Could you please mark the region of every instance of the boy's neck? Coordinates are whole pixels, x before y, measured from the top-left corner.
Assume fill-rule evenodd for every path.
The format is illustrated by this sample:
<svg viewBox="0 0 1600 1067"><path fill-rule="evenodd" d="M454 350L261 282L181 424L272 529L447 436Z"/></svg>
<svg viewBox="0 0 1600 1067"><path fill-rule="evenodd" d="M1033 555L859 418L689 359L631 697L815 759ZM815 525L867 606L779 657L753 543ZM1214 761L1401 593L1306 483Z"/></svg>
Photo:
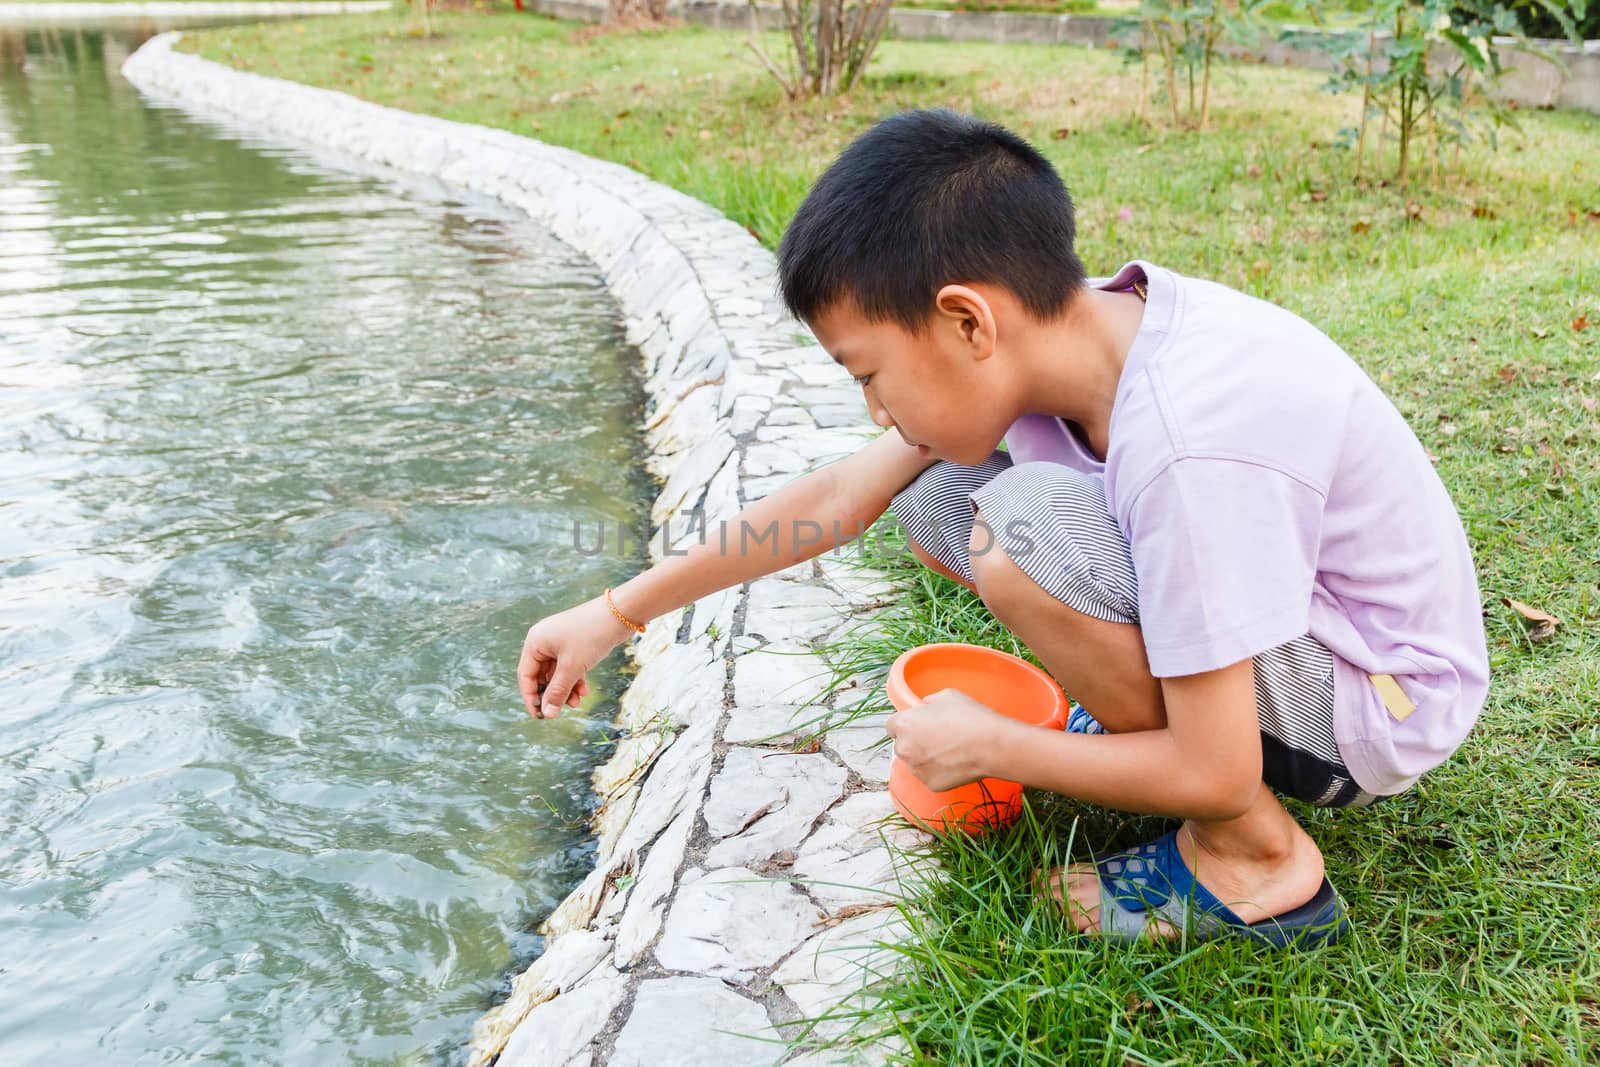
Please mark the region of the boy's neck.
<svg viewBox="0 0 1600 1067"><path fill-rule="evenodd" d="M1122 372L1142 321L1144 302L1132 292L1110 292L1090 287L1078 293L1063 316L1047 322L1032 320L1012 342L1014 354L1022 361L1022 380L1030 383L1028 412L1060 416L1081 427L1094 454L1104 461L1109 441L1110 420Z"/></svg>

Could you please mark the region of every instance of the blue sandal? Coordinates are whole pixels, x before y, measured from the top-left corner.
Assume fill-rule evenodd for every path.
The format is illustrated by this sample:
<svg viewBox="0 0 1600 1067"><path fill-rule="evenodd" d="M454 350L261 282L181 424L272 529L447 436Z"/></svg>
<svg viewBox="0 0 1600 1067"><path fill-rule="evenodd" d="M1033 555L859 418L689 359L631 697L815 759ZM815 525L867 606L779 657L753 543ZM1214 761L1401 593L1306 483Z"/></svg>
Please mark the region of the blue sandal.
<svg viewBox="0 0 1600 1067"><path fill-rule="evenodd" d="M1064 731L1068 733L1094 735L1107 733L1104 726L1100 723L1080 705L1072 704Z"/></svg>
<svg viewBox="0 0 1600 1067"><path fill-rule="evenodd" d="M1207 940L1237 935L1274 947L1312 948L1338 940L1349 928L1343 903L1326 878L1310 901L1287 912L1255 923L1246 923L1193 877L1179 851L1175 830L1156 840L1114 854L1096 862L1100 875L1100 922L1102 935L1119 940L1140 940L1152 918L1166 921L1186 939Z"/></svg>

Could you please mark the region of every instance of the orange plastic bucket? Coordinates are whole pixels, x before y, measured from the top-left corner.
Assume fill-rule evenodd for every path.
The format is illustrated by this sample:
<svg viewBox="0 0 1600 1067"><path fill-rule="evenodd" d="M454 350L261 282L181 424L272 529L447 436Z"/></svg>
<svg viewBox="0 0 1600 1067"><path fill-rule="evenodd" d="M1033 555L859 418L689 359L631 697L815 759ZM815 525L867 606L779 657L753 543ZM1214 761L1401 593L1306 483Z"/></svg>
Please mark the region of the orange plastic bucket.
<svg viewBox="0 0 1600 1067"><path fill-rule="evenodd" d="M898 710L915 707L940 690L954 688L1010 718L1041 728L1065 729L1069 705L1063 691L1049 675L1017 657L985 647L956 643L917 646L901 654L891 668L886 685L887 696ZM1006 779L988 778L946 791L933 791L918 780L897 756L890 761L889 790L896 809L912 823L925 824L936 830L959 827L970 833L979 833L990 827L1008 825L1020 815L1022 786Z"/></svg>

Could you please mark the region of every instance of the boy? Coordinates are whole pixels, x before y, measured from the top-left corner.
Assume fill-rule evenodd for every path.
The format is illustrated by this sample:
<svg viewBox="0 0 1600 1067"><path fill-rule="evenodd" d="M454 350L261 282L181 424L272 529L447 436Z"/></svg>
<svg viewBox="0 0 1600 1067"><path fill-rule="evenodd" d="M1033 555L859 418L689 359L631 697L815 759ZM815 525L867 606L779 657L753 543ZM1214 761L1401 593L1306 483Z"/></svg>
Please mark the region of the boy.
<svg viewBox="0 0 1600 1067"><path fill-rule="evenodd" d="M1051 165L1005 129L943 110L893 116L858 139L818 181L787 231L778 258L785 302L861 386L872 419L893 432L751 506L739 518L762 530L773 520L792 542L796 519L860 530L892 505L919 559L975 592L1079 703L1066 733L1026 727L951 689L888 720L898 756L934 790L994 775L1101 805L1183 819L1180 829L1148 844L1040 879L1040 891L1062 902L1080 930L1118 937L1244 935L1276 944L1328 941L1347 927L1318 850L1273 791L1321 806L1362 806L1404 790L1458 747L1482 707L1489 675L1478 590L1465 533L1441 481L1398 412L1341 348L1287 310L1141 261L1092 284L1075 254L1072 201ZM709 544L657 565L614 591L533 627L518 674L531 712L551 714L586 691L580 677L639 621L817 554L828 546L781 544L778 555L722 556Z"/></svg>

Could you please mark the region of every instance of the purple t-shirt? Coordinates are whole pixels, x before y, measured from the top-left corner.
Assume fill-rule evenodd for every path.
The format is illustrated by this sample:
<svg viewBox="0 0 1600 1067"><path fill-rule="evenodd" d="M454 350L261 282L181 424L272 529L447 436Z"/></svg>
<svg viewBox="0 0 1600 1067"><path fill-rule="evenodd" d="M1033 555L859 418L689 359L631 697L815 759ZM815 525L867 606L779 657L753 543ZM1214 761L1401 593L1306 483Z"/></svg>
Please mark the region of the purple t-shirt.
<svg viewBox="0 0 1600 1067"><path fill-rule="evenodd" d="M1109 506L1129 542L1138 579L1141 626L1152 673L1160 678L1220 669L1310 632L1333 652L1335 669L1334 733L1346 766L1362 789L1381 794L1401 791L1457 748L1481 711L1488 685L1488 660L1478 585L1465 532L1445 488L1403 417L1359 366L1322 332L1287 310L1216 284L1135 261L1099 287L1123 290L1142 276L1149 290L1143 320L1118 384L1104 463L1056 416L1025 414L1005 434L1013 462L1055 461L1103 477ZM1388 709L1371 677L1391 674L1416 710L1400 719Z"/></svg>

